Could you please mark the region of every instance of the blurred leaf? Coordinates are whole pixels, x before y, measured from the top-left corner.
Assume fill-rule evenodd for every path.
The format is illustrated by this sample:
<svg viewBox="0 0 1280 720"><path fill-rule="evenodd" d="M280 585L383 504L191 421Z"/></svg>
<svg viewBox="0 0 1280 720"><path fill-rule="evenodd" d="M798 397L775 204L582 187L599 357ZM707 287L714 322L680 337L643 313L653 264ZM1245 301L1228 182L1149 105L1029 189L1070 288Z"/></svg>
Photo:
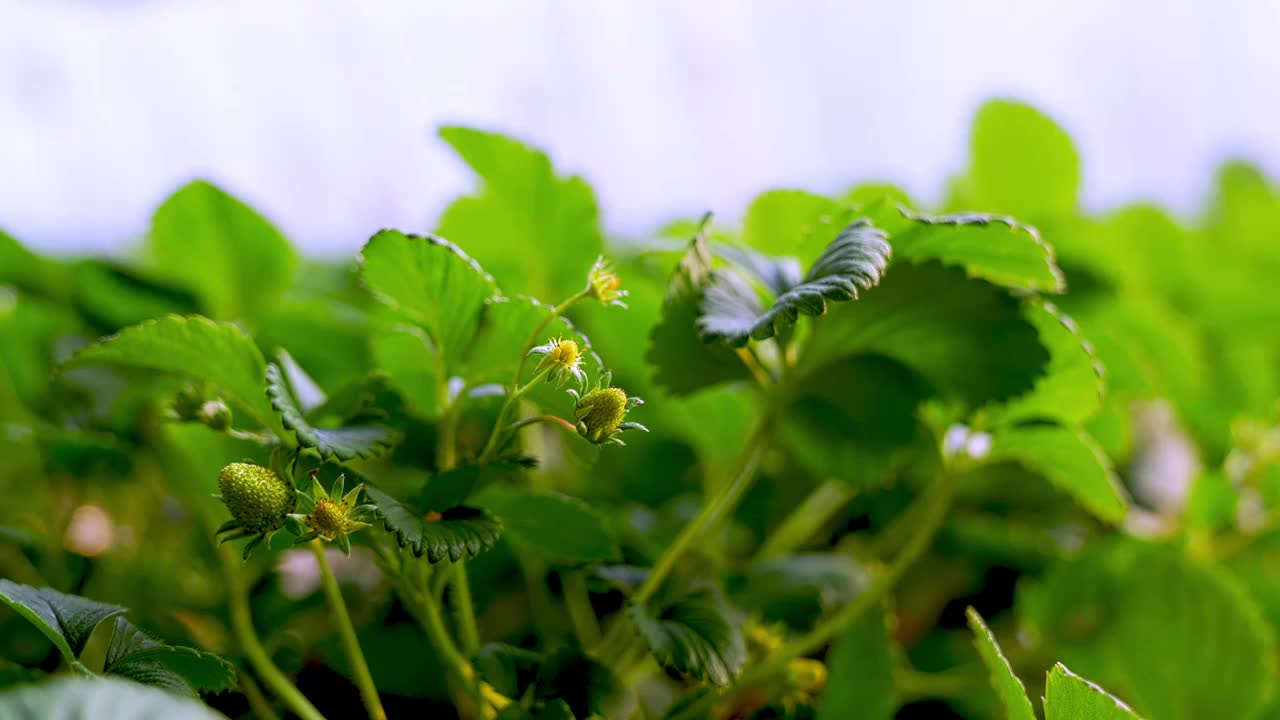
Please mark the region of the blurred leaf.
<svg viewBox="0 0 1280 720"><path fill-rule="evenodd" d="M440 391L441 381L435 351L428 336L420 327L407 325L399 325L377 333L369 339L376 366L385 374L391 386L404 397L416 415L429 420L438 417L441 404Z"/></svg>
<svg viewBox="0 0 1280 720"><path fill-rule="evenodd" d="M154 718L169 720L226 720L224 716L195 699L187 698L123 679L75 677L62 676L40 685L21 686L0 694L0 716L8 720L150 720Z"/></svg>
<svg viewBox="0 0 1280 720"><path fill-rule="evenodd" d="M241 329L229 323L215 322L200 316L179 317L170 315L132 326L80 350L62 365L63 369L108 365L131 367L167 372L207 381L215 385L262 426L277 427L275 412L265 393L265 361L255 344Z"/></svg>
<svg viewBox="0 0 1280 720"><path fill-rule="evenodd" d="M937 260L945 264L963 267L970 276L1015 289L1061 293L1065 290L1065 280L1055 262L1052 247L1041 239L1038 232L1007 217L974 213L936 216L908 213L908 225L891 233L890 244L896 257L916 263Z"/></svg>
<svg viewBox="0 0 1280 720"><path fill-rule="evenodd" d="M839 607L853 598L865 587L867 580L865 571L852 559L846 555L831 553L805 553L789 555L766 561L753 563L748 570L740 591L733 593L735 604L745 610L756 610L767 620L801 620L804 624L796 627L806 627L828 610Z"/></svg>
<svg viewBox="0 0 1280 720"><path fill-rule="evenodd" d="M995 433L988 460L1013 460L1042 475L1054 485L1072 497L1084 508L1102 520L1115 524L1123 520L1129 506L1110 461L1093 440L1082 431L1052 426L1028 426L1000 430Z"/></svg>
<svg viewBox="0 0 1280 720"><path fill-rule="evenodd" d="M118 616L104 665L104 673L119 675L142 683L155 685L193 696L196 692L219 692L234 688L237 683L235 667L221 657L192 648L165 644L149 636L122 617ZM165 679L164 674L170 674L176 681Z"/></svg>
<svg viewBox="0 0 1280 720"><path fill-rule="evenodd" d="M1237 518L1239 498L1238 493L1226 475L1219 471L1202 471L1192 480L1184 512L1185 522L1189 529L1214 533L1226 531L1234 527Z"/></svg>
<svg viewBox="0 0 1280 720"><path fill-rule="evenodd" d="M564 564L587 564L612 561L619 559L616 543L602 517L581 500L562 495L522 492L493 486L477 499L478 503L501 518L505 532L510 537L544 557Z"/></svg>
<svg viewBox="0 0 1280 720"><path fill-rule="evenodd" d="M570 707L575 718L595 717L618 718L630 717L636 708L635 693L611 669L572 648L563 648L550 654L541 666L536 683L536 697L551 704L562 701ZM553 718L558 716L552 712L547 717Z"/></svg>
<svg viewBox="0 0 1280 720"><path fill-rule="evenodd" d="M798 315L819 316L827 312L829 302L845 302L858 299L860 290L868 290L878 283L887 266L890 250L883 232L863 219L847 226L826 248L798 284L778 296L768 308L763 307L754 289L738 275L727 271L715 271L703 297L698 325L703 341L719 340L733 346L744 346L750 339L761 340L771 338L779 331L795 324Z"/></svg>
<svg viewBox="0 0 1280 720"><path fill-rule="evenodd" d="M631 605L629 610L631 617L660 665L720 687L730 685L746 660L746 650L740 627L729 617L729 609L718 592L710 588L693 591L674 598L651 600L649 606Z"/></svg>
<svg viewBox="0 0 1280 720"><path fill-rule="evenodd" d="M897 704L893 678L896 661L894 645L890 636L883 605L877 604L869 609L836 640L828 656L829 676L819 700L817 716L818 720L842 720L848 718L863 720L888 720L893 717Z"/></svg>
<svg viewBox="0 0 1280 720"><path fill-rule="evenodd" d="M425 554L429 562L436 563L447 558L453 562L473 557L493 547L501 535L502 521L483 510L466 507L456 507L439 514L438 519L427 519L424 513L417 512L375 486L366 484L364 491L370 502L376 506L378 517L382 519L386 530L394 533L401 548L410 548L419 558Z"/></svg>
<svg viewBox="0 0 1280 720"><path fill-rule="evenodd" d="M590 339L564 317L558 317L550 321L535 338L532 333L550 316L552 308L530 298L519 297L511 299L494 298L485 307L477 337L470 350L465 367L461 371L472 385L488 382L509 384L519 363L526 344L532 339L532 346L540 345L553 338L573 339L578 344L585 361L592 357ZM532 375L537 363L532 359L525 362L525 379ZM599 365L599 359L595 357L595 362L584 362L584 366L590 370Z"/></svg>
<svg viewBox="0 0 1280 720"><path fill-rule="evenodd" d="M69 280L63 267L30 251L15 238L0 230L0 284L11 284L27 291L56 298L60 297L68 290Z"/></svg>
<svg viewBox="0 0 1280 720"><path fill-rule="evenodd" d="M519 456L507 456L481 464L465 461L450 469L432 476L421 491L413 499L414 505L428 511L441 511L464 504L477 491L493 483L514 479L519 472L536 466L536 459Z"/></svg>
<svg viewBox="0 0 1280 720"><path fill-rule="evenodd" d="M182 187L162 204L153 217L150 244L158 271L196 292L207 314L215 318L228 320L254 316L291 286L297 262L295 253L284 236L265 219L235 197L205 181L199 180Z"/></svg>
<svg viewBox="0 0 1280 720"><path fill-rule="evenodd" d="M1031 391L1010 401L996 411L994 421L1000 425L1030 420L1055 420L1070 425L1083 423L1098 412L1104 395L1103 368L1091 345L1081 334L1075 322L1052 304L1038 299L1030 299L1023 303L1023 315L1037 330L1041 342L1049 351L1049 363Z"/></svg>
<svg viewBox="0 0 1280 720"><path fill-rule="evenodd" d="M1028 105L1008 100L993 100L983 105L976 115L972 131L970 170L963 187L965 209L987 209L1032 219L1058 215L1070 215L1076 210L1080 181L1080 160L1070 138L1054 121Z"/></svg>
<svg viewBox="0 0 1280 720"><path fill-rule="evenodd" d="M542 659L540 655L531 651L501 643L488 643L481 648L473 661L480 678L506 697L519 699L536 679Z"/></svg>
<svg viewBox="0 0 1280 720"><path fill-rule="evenodd" d="M1049 673L1044 701L1046 720L1141 720L1129 707L1097 686L1074 674L1059 662Z"/></svg>
<svg viewBox="0 0 1280 720"><path fill-rule="evenodd" d="M752 201L743 220L741 240L748 246L775 257L794 257L810 263L831 241L850 220L851 211L839 202L830 198L801 190L779 189L760 194Z"/></svg>
<svg viewBox="0 0 1280 720"><path fill-rule="evenodd" d="M505 292L525 294L556 302L584 288L590 266L603 247L595 198L590 186L581 177L559 177L545 154L503 135L462 127L442 127L438 133L477 174L483 183L477 194L458 199L446 209L440 221L439 234L465 247L491 272Z"/></svg>
<svg viewBox="0 0 1280 720"><path fill-rule="evenodd" d="M675 396L685 396L721 383L751 378L748 370L729 348L703 342L699 335L697 324L702 311L701 306L711 280L711 257L706 247L705 234L709 221L709 217L691 243L671 276L660 322L651 329L645 360L654 368L654 382Z"/></svg>
<svg viewBox="0 0 1280 720"><path fill-rule="evenodd" d="M125 266L107 261L91 259L80 261L71 266L71 276L74 280L75 302L80 312L101 327L114 330L169 313L188 314L198 310L195 298L188 292L161 284Z"/></svg>
<svg viewBox="0 0 1280 720"><path fill-rule="evenodd" d="M295 398L278 365L271 363L266 368L266 393L285 428L294 431L298 442L302 447L315 449L324 460L335 457L341 460L372 457L381 454L389 449L391 444L391 433L389 429L379 426L358 426L335 428L319 428L312 425L298 407Z"/></svg>
<svg viewBox="0 0 1280 720"><path fill-rule="evenodd" d="M966 612L969 625L974 635L974 643L990 676L990 682L997 693L1004 711L1004 720L1036 720L1036 716L1021 680L1016 677L993 635L977 611L971 607Z"/></svg>
<svg viewBox="0 0 1280 720"><path fill-rule="evenodd" d="M68 662L75 665L89 637L100 622L112 616L126 612L126 608L56 591L48 587L36 588L0 578L0 600L30 622L56 646Z"/></svg>

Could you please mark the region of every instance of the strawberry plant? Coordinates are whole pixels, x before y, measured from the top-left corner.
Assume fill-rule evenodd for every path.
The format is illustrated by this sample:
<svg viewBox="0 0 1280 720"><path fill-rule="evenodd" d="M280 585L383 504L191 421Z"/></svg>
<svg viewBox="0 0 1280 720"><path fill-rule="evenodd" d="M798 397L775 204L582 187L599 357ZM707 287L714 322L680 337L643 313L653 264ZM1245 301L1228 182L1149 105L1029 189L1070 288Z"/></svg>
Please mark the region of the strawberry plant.
<svg viewBox="0 0 1280 720"><path fill-rule="evenodd" d="M968 166L932 208L883 183L827 195L787 188L759 194L738 223L706 216L673 222L645 241L606 239L591 186L556 169L546 155L507 136L449 126L439 135L478 176L477 189L448 206L431 232L374 231L354 260L305 260L268 220L224 189L196 180L160 204L140 252L128 259L42 257L0 233L0 472L8 500L0 525L0 718L455 717L472 719L701 718L1267 718L1276 716L1280 450L1275 401L1280 384L1280 306L1270 300L1280 195L1256 169L1234 162L1223 169L1208 213L1192 227L1147 204L1092 214L1079 204L1080 162L1067 134L1031 107L995 100L977 114Z"/></svg>

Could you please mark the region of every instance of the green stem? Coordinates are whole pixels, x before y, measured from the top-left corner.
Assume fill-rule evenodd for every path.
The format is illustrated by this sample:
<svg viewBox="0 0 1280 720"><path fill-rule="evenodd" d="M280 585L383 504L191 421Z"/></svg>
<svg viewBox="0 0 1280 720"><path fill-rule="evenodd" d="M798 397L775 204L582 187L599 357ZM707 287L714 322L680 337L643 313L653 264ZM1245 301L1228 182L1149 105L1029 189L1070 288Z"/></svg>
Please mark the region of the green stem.
<svg viewBox="0 0 1280 720"><path fill-rule="evenodd" d="M550 313L546 316L530 335L522 348L519 362L511 384L512 388L518 387L528 355L540 335L551 321L565 312L575 303L587 297L592 289L588 287L571 296L551 309Z"/></svg>
<svg viewBox="0 0 1280 720"><path fill-rule="evenodd" d="M241 574L241 562L230 545L220 545L217 550L227 588L227 598L230 611L233 631L241 650L258 676L291 711L304 720L324 720L324 716L315 708L277 667L263 647L253 627L251 613L248 602L248 591Z"/></svg>
<svg viewBox="0 0 1280 720"><path fill-rule="evenodd" d="M309 543L315 555L320 569L322 583L332 614L337 625L340 639L345 653L352 667L353 675L368 714L371 720L386 720L386 715L381 703L377 690L358 641L354 627L340 589L326 556L323 542L318 537Z"/></svg>
<svg viewBox="0 0 1280 720"><path fill-rule="evenodd" d="M556 426L572 434L577 434L577 428L567 420L558 416L549 414L541 414L543 415L530 416L511 423L507 428L506 432L509 434L513 433L526 426L541 422Z"/></svg>
<svg viewBox="0 0 1280 720"><path fill-rule="evenodd" d="M580 571L567 571L560 574L564 598L573 627L581 647L586 648L595 646L600 640L601 633L597 617L591 605L584 574Z"/></svg>
<svg viewBox="0 0 1280 720"><path fill-rule="evenodd" d="M787 644L771 654L761 663L741 676L734 686L721 695L709 694L689 705L670 719L706 717L711 706L718 702L736 697L743 691L784 671L791 660L811 654L820 649L882 599L931 544L952 504L954 493L954 478L949 471L943 470L917 502L921 510L916 533L890 565L877 575L868 588L804 636Z"/></svg>
<svg viewBox="0 0 1280 720"><path fill-rule="evenodd" d="M451 585L453 589L452 599L456 605L456 611L459 639L462 653L469 656L479 650L480 645L478 629L465 561L459 561L453 565Z"/></svg>
<svg viewBox="0 0 1280 720"><path fill-rule="evenodd" d="M279 716L264 695L252 675L240 668L238 674L240 691L245 697L251 711L259 720L279 720Z"/></svg>
<svg viewBox="0 0 1280 720"><path fill-rule="evenodd" d="M810 493L771 533L757 552L756 561L763 561L777 558L786 555L810 540L816 532L847 505L856 495L856 490L846 483L836 480L827 480Z"/></svg>
<svg viewBox="0 0 1280 720"><path fill-rule="evenodd" d="M905 703L925 699L951 699L965 696L976 686L980 686L985 680L981 673L967 667L962 667L941 672L922 672L913 668L900 668L894 672L894 685L901 701Z"/></svg>
<svg viewBox="0 0 1280 720"><path fill-rule="evenodd" d="M426 633L430 642L444 662L455 686L455 701L458 705L459 714L463 717L476 716L483 703L471 664L454 643L446 627L439 607L425 587L419 590L408 587L401 576L397 581L398 590L410 611ZM467 703L474 704L473 712L467 712Z"/></svg>
<svg viewBox="0 0 1280 720"><path fill-rule="evenodd" d="M528 383L522 386L514 386L509 390L506 400L500 410L492 431L480 456L478 462L482 464L491 458L502 446L502 440L506 438L508 434L507 422L512 410L523 395L543 381L551 369L547 368L533 377Z"/></svg>

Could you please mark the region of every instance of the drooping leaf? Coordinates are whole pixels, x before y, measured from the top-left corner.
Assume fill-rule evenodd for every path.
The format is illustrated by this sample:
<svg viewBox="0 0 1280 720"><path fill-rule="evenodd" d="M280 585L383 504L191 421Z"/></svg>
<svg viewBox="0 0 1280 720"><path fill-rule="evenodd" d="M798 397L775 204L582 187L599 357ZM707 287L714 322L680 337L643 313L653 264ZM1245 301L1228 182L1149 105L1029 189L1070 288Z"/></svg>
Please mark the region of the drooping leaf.
<svg viewBox="0 0 1280 720"><path fill-rule="evenodd" d="M61 676L43 684L20 686L0 693L0 716L8 720L151 720L158 717L167 720L225 720L225 717L198 700L179 696L156 688L119 678Z"/></svg>
<svg viewBox="0 0 1280 720"><path fill-rule="evenodd" d="M442 127L438 133L478 175L482 185L476 194L460 198L446 209L439 225L439 234L463 246L487 268L506 292L523 294L556 302L583 288L591 264L603 248L595 197L590 187L580 176L561 177L544 153L502 135L463 127Z"/></svg>
<svg viewBox="0 0 1280 720"><path fill-rule="evenodd" d="M169 645L149 636L123 617L116 617L116 624L108 650L104 666L104 673L120 675L136 681L176 690L182 694L194 694L192 690L202 692L219 692L234 688L237 682L235 667L217 655L189 647Z"/></svg>
<svg viewBox="0 0 1280 720"><path fill-rule="evenodd" d="M746 651L741 629L729 616L727 607L719 593L711 588L693 590L680 596L650 602L649 606L632 605L628 612L659 664L694 678L719 686L730 684L746 660Z"/></svg>
<svg viewBox="0 0 1280 720"><path fill-rule="evenodd" d="M857 299L860 291L868 290L878 283L888 263L891 248L885 240L885 233L862 219L848 225L826 248L797 285L778 296L768 308L762 307L759 297L744 279L730 271L716 271L703 299L698 324L703 341L719 340L733 346L743 346L751 339L761 340L772 337L781 329L794 324L800 314L816 316L826 314L829 302L845 302Z"/></svg>
<svg viewBox="0 0 1280 720"><path fill-rule="evenodd" d="M1054 420L1069 425L1081 424L1098 413L1104 394L1104 371L1091 343L1082 336L1076 323L1050 302L1029 298L1023 305L1023 316L1036 327L1042 344L1049 350L1049 363L1031 391L1010 401L995 411L994 421L1000 425L1030 420Z"/></svg>
<svg viewBox="0 0 1280 720"><path fill-rule="evenodd" d="M1092 439L1082 431L1057 426L1035 425L998 430L994 435L988 460L1013 460L1042 475L1054 485L1072 497L1084 508L1102 520L1115 524L1123 520L1128 508L1128 501L1109 459Z"/></svg>
<svg viewBox="0 0 1280 720"><path fill-rule="evenodd" d="M201 316L180 317L171 315L140 323L79 350L61 368L68 369L106 365L129 367L167 372L209 382L218 388L226 398L248 413L260 426L273 427L278 425L274 409L264 393L265 363L261 353L250 338L238 327L229 323L212 321Z"/></svg>
<svg viewBox="0 0 1280 720"><path fill-rule="evenodd" d="M979 406L992 401L1005 400L1029 391L1049 359L1034 327L1024 319L1018 300L986 281L966 277L963 271L933 262L919 265L898 261L891 266L877 289L857 302L836 306L809 341L798 363L798 373L813 373L846 356L880 354L911 369L945 397Z"/></svg>
<svg viewBox="0 0 1280 720"><path fill-rule="evenodd" d="M493 547L503 532L501 520L483 510L467 507L456 507L434 516L419 512L374 486L366 484L364 491L370 502L375 505L377 514L387 530L396 534L397 541L401 547L411 548L417 557L426 556L431 564L446 559L454 562L473 557Z"/></svg>
<svg viewBox="0 0 1280 720"><path fill-rule="evenodd" d="M210 183L200 180L184 186L162 204L153 217L150 241L150 247L160 272L194 291L200 299L205 312L216 319L230 320L253 316L261 308L267 307L292 284L297 258L285 237L265 219L241 201Z"/></svg>
<svg viewBox="0 0 1280 720"><path fill-rule="evenodd" d="M486 300L497 292L492 280L479 265L453 243L433 236L414 236L391 230L383 230L371 237L361 252L361 272L364 283L376 298L424 328L450 368L461 359L476 330L478 319Z"/></svg>
<svg viewBox="0 0 1280 720"><path fill-rule="evenodd" d="M1043 241L1034 228L1019 224L1009 217L980 214L967 214L935 216L911 213L906 216L909 222L891 234L890 244L896 257L918 263L934 260L964 268L971 276L1010 288L1060 293L1065 290L1065 278L1056 264L1052 247Z"/></svg>
<svg viewBox="0 0 1280 720"><path fill-rule="evenodd" d="M890 636L884 609L880 604L869 609L837 639L828 657L829 676L819 700L817 720L840 720L854 717L867 720L888 720L893 717L897 704L893 677L896 660L893 642Z"/></svg>
<svg viewBox="0 0 1280 720"><path fill-rule="evenodd" d="M974 643L989 674L991 685L995 689L1004 711L1004 720L1036 720L1036 716L1021 680L1016 676L990 630L976 610L971 607L965 613L974 636Z"/></svg>
<svg viewBox="0 0 1280 720"><path fill-rule="evenodd" d="M126 608L56 591L48 587L36 588L0 578L0 600L30 622L56 646L68 662L75 664L89 637L100 622L107 618L125 612Z"/></svg>
<svg viewBox="0 0 1280 720"><path fill-rule="evenodd" d="M266 393L285 428L294 432L300 446L307 448L313 448L325 459L336 457L341 460L348 460L358 457L365 458L378 455L389 449L391 442L391 431L385 427L368 425L336 428L319 428L312 425L297 405L296 400L278 365L271 363L266 368Z"/></svg>
<svg viewBox="0 0 1280 720"><path fill-rule="evenodd" d="M992 100L978 111L972 130L970 170L963 183L964 210L987 209L1033 219L1071 214L1077 207L1080 179L1080 160L1070 138L1053 120L1028 105L1008 100Z"/></svg>
<svg viewBox="0 0 1280 720"><path fill-rule="evenodd" d="M711 281L711 257L704 240L710 222L707 217L671 276L660 322L651 329L645 358L654 370L654 382L675 396L686 396L721 383L749 379L749 372L732 350L718 343L706 344L700 339L697 325L706 291Z"/></svg>
<svg viewBox="0 0 1280 720"><path fill-rule="evenodd" d="M506 535L547 559L568 564L585 564L618 560L618 549L604 519L581 500L562 495L522 492L494 486L477 498L478 503L501 518Z"/></svg>
<svg viewBox="0 0 1280 720"><path fill-rule="evenodd" d="M1074 674L1061 663L1057 663L1048 675L1044 703L1046 720L1140 720L1137 714L1125 704L1096 685Z"/></svg>

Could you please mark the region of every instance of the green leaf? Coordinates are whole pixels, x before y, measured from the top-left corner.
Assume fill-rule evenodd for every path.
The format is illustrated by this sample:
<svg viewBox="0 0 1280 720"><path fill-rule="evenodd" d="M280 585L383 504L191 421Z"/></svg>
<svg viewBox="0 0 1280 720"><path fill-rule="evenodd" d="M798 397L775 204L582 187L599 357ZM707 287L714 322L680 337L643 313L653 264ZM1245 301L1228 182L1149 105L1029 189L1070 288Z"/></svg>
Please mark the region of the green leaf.
<svg viewBox="0 0 1280 720"><path fill-rule="evenodd" d="M278 365L271 363L266 368L266 394L286 429L294 431L300 446L307 448L313 448L325 459L336 457L341 460L372 457L381 454L391 447L391 431L382 426L357 426L337 428L318 428L313 426L298 407L292 391Z"/></svg>
<svg viewBox="0 0 1280 720"><path fill-rule="evenodd" d="M541 665L536 682L536 698L552 705L561 700L570 707L574 717L628 718L634 713L637 701L634 693L628 685L608 667L573 648L565 647L552 653ZM563 717L553 711L548 711L547 718ZM534 716L540 718L544 715L540 712Z"/></svg>
<svg viewBox="0 0 1280 720"><path fill-rule="evenodd" d="M766 620L787 620L793 627L806 628L826 612L851 600L866 586L867 578L865 570L847 555L832 553L801 553L754 563L749 567L741 588L731 593L735 606L747 611L757 611Z"/></svg>
<svg viewBox="0 0 1280 720"><path fill-rule="evenodd" d="M66 369L106 365L131 367L172 373L206 381L218 387L227 399L246 411L260 426L277 427L276 413L264 393L265 361L253 341L238 327L229 323L213 321L201 316L180 317L169 315L132 326L78 351L61 368Z"/></svg>
<svg viewBox="0 0 1280 720"><path fill-rule="evenodd" d="M591 264L603 249L595 196L583 178L558 176L546 154L502 135L463 127L442 127L438 133L480 177L482 184L478 194L458 199L445 210L438 233L467 248L490 271L504 290L557 301L584 288Z"/></svg>
<svg viewBox="0 0 1280 720"><path fill-rule="evenodd" d="M480 678L506 697L515 698L522 696L536 678L542 659L538 653L503 643L488 643L482 647L474 658L473 663Z"/></svg>
<svg viewBox="0 0 1280 720"><path fill-rule="evenodd" d="M60 298L68 288L68 278L63 267L32 252L13 237L0 230L0 284L11 284L28 291Z"/></svg>
<svg viewBox="0 0 1280 720"><path fill-rule="evenodd" d="M434 346L424 330L413 325L397 325L374 334L369 340L376 367L385 373L388 383L405 399L416 415L429 420L436 419L440 410L440 386L439 369Z"/></svg>
<svg viewBox="0 0 1280 720"><path fill-rule="evenodd" d="M879 354L903 365L922 377L935 392L977 407L992 401L1006 400L1029 391L1049 359L1034 327L1024 319L1020 303L1005 291L984 281L966 277L962 271L933 262L920 265L895 261L876 290L856 302L836 306L811 337L798 364L798 374L818 373L835 361L848 356Z"/></svg>
<svg viewBox="0 0 1280 720"><path fill-rule="evenodd" d="M711 257L705 243L710 221L708 216L691 242L671 276L660 320L651 330L645 359L654 370L654 382L675 396L686 396L721 383L750 379L749 372L732 350L718 343L712 344L704 343L699 336L697 325L706 291L711 281Z"/></svg>
<svg viewBox="0 0 1280 720"><path fill-rule="evenodd" d="M425 555L432 564L447 559L454 562L473 557L493 547L501 535L502 521L483 510L466 507L456 507L442 513L438 519L430 519L376 487L366 483L364 490L366 496L375 507L377 515L383 522L385 529L394 533L401 548L410 548L419 557Z"/></svg>
<svg viewBox="0 0 1280 720"><path fill-rule="evenodd" d="M472 385L490 382L509 384L531 337L535 347L553 338L573 339L577 342L585 360L592 357L590 339L564 317L557 317L545 326L536 338L532 334L550 315L552 308L534 299L519 297L514 299L494 298L488 303L482 316L479 332L468 355L466 365L460 371ZM537 364L535 357L525 362L525 379L532 375ZM595 358L594 365L599 366L599 358ZM585 362L589 369L593 363Z"/></svg>
<svg viewBox="0 0 1280 720"><path fill-rule="evenodd" d="M162 204L153 217L150 245L158 270L196 293L207 313L214 318L230 320L255 315L291 286L297 262L295 254L285 237L265 219L233 196L205 181L195 181L180 189Z"/></svg>
<svg viewBox="0 0 1280 720"><path fill-rule="evenodd" d="M233 689L237 683L235 666L216 655L189 647L168 645L149 636L122 617L116 617L116 624L108 650L104 666L104 673L120 675L139 682L177 689L180 693L193 694L192 690L203 692L218 692ZM166 674L177 679L176 683L166 678Z"/></svg>
<svg viewBox="0 0 1280 720"><path fill-rule="evenodd" d="M75 302L79 311L98 326L114 330L169 313L186 314L198 311L196 299L188 293L160 283L124 265L109 261L89 259L77 262L69 268L74 284Z"/></svg>
<svg viewBox="0 0 1280 720"><path fill-rule="evenodd" d="M1048 675L1044 701L1046 720L1141 720L1131 708L1099 687L1074 674L1061 663L1057 663Z"/></svg>
<svg viewBox="0 0 1280 720"><path fill-rule="evenodd" d="M741 240L747 245L769 255L781 257L796 257L809 262L836 236L849 219L849 210L840 202L824 196L800 190L780 189L766 192L756 197L749 206L743 221Z"/></svg>
<svg viewBox="0 0 1280 720"><path fill-rule="evenodd" d="M1054 121L1028 105L1006 100L995 100L987 103L978 111L972 130L970 172L964 183L964 199L967 209L988 209L1033 219L1072 214L1076 210L1080 183L1080 160L1069 136Z"/></svg>
<svg viewBox="0 0 1280 720"><path fill-rule="evenodd" d="M587 564L619 560L617 544L608 529L604 518L580 500L559 494L522 492L494 486L477 498L476 502L501 518L505 534L547 559L567 564Z"/></svg>
<svg viewBox="0 0 1280 720"><path fill-rule="evenodd" d="M1036 716L1021 680L1017 678L990 630L976 610L971 607L965 613L974 636L974 643L989 674L992 686L996 691L1004 711L1004 720L1036 720Z"/></svg>
<svg viewBox="0 0 1280 720"><path fill-rule="evenodd" d="M126 608L56 591L48 587L36 588L0 578L0 600L32 624L56 646L68 662L75 664L89 637L100 622L109 617L126 612Z"/></svg>
<svg viewBox="0 0 1280 720"><path fill-rule="evenodd" d="M1065 278L1056 264L1052 247L1043 241L1035 229L1018 223L1009 217L981 214L966 214L935 216L906 212L909 223L899 230L893 230L890 241L895 257L917 263L934 260L964 268L970 276L1015 289L1060 293L1065 290Z"/></svg>
<svg viewBox="0 0 1280 720"><path fill-rule="evenodd" d="M861 720L888 720L893 717L897 704L894 686L895 652L883 606L878 604L866 612L837 639L827 659L829 675L818 704L817 720L842 720L855 717Z"/></svg>
<svg viewBox="0 0 1280 720"><path fill-rule="evenodd" d="M376 298L424 328L429 334L448 366L452 367L460 360L476 330L479 317L486 300L497 292L492 280L477 263L451 242L431 236L418 237L391 230L383 230L374 235L361 251L361 272L364 283Z"/></svg>
<svg viewBox="0 0 1280 720"><path fill-rule="evenodd" d="M1126 516L1128 502L1110 461L1092 438L1082 431L1054 426L1037 425L999 430L994 435L988 460L1012 460L1042 475L1058 488L1072 497L1085 509L1104 521L1117 525Z"/></svg>
<svg viewBox="0 0 1280 720"><path fill-rule="evenodd" d="M104 677L95 678L62 676L44 684L20 686L0 694L0 716L8 720L151 720L157 718L168 720L226 720L224 716L197 700L183 697L151 687L126 680Z"/></svg>
<svg viewBox="0 0 1280 720"><path fill-rule="evenodd" d="M827 312L829 302L845 302L858 299L860 290L868 290L878 283L888 264L890 246L885 241L885 233L863 219L850 224L830 243L811 267L800 283L778 296L770 307L764 309L753 287L738 274L727 271L716 271L701 304L702 314L697 323L703 341L719 340L733 346L743 346L751 339L762 340L795 323L799 314L819 317Z"/></svg>
<svg viewBox="0 0 1280 720"><path fill-rule="evenodd" d="M746 650L740 627L730 619L727 607L719 593L710 587L693 591L672 599L651 601L650 606L631 605L629 609L631 617L660 665L718 686L725 686L731 683L746 660Z"/></svg>
<svg viewBox="0 0 1280 720"><path fill-rule="evenodd" d="M465 504L474 493L492 484L507 481L517 481L516 477L520 472L537 466L535 458L511 455L481 464L465 461L446 471L432 476L421 491L413 497L413 505L427 511L442 511ZM503 518L507 530L511 529Z"/></svg>
<svg viewBox="0 0 1280 720"><path fill-rule="evenodd" d="M1010 401L995 411L993 420L998 424L1009 424L1030 420L1054 420L1069 425L1081 424L1094 416L1100 409L1104 394L1104 370L1092 346L1082 335L1076 323L1051 303L1030 297L1023 305L1023 316L1037 329L1041 343L1049 350L1049 363L1031 391Z"/></svg>

